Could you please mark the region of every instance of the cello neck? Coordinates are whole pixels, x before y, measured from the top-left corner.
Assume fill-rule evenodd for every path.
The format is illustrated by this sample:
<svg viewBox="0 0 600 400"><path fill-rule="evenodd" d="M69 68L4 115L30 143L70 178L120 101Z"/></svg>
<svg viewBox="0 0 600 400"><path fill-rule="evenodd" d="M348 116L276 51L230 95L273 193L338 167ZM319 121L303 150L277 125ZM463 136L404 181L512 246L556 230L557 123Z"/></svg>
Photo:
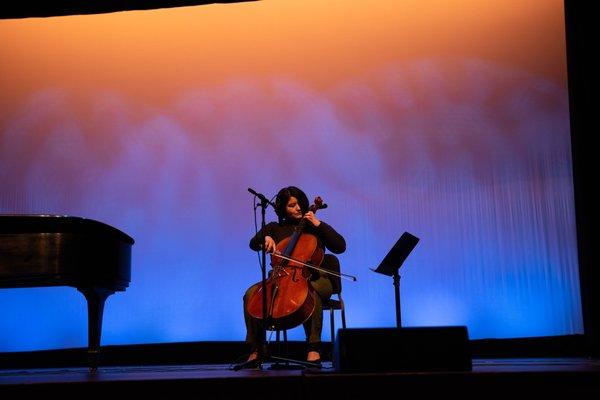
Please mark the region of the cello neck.
<svg viewBox="0 0 600 400"><path fill-rule="evenodd" d="M293 234L291 238L282 254L289 257L292 253L298 240L302 233L306 225L306 219L303 218L298 224L298 225L295 229ZM323 201L319 195L315 199L313 204L309 206L308 211L313 211L311 212L316 213L319 209L328 207L324 205Z"/></svg>

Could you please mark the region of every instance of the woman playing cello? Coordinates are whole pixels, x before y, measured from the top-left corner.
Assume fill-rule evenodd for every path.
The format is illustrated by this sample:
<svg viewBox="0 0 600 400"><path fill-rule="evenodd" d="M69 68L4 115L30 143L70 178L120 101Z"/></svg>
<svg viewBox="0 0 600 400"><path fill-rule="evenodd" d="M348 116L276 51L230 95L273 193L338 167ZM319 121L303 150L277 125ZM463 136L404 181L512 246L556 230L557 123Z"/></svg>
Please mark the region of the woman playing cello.
<svg viewBox="0 0 600 400"><path fill-rule="evenodd" d="M273 252L281 241L291 236L300 222L306 220L303 232L314 235L317 239L317 245L322 249L327 249L336 254L343 253L347 247L344 238L329 225L319 220L313 212L309 210L309 200L303 191L296 187L292 186L282 189L277 193L275 205L279 222L272 222L266 225L263 232L259 231L250 241L250 249L257 251L264 245L267 252ZM326 273L313 270L310 279L310 284L316 293L314 310L310 317L303 323L307 341L307 361L314 362L320 362L320 350L323 314L322 307L322 300L328 299L332 293L332 285ZM246 341L251 347L251 353L247 361L257 360L258 351L263 344L262 340L264 334L261 320L254 319L247 311L246 303L258 287L254 284L246 292L244 296L244 313L247 332ZM264 233L264 243L259 242Z"/></svg>

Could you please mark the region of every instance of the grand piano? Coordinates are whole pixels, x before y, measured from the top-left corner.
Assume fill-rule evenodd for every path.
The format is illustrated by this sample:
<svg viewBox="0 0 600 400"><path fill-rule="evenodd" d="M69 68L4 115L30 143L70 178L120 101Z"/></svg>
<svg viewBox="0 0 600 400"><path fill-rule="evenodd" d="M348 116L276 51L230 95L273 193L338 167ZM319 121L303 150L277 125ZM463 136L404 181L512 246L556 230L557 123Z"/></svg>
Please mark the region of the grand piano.
<svg viewBox="0 0 600 400"><path fill-rule="evenodd" d="M123 291L129 286L131 271L131 250L134 240L122 231L101 222L80 217L51 215L0 215L0 288L12 288L54 286L72 286L81 292L87 300L88 314L88 364L91 370L96 370L99 362L100 342L105 299L116 291Z"/></svg>

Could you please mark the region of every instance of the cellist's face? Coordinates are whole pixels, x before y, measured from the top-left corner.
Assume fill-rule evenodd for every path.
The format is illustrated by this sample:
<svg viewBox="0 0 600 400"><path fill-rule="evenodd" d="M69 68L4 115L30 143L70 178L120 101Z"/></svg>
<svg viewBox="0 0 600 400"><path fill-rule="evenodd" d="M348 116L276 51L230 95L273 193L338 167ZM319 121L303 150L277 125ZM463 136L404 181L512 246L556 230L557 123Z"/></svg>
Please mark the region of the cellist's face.
<svg viewBox="0 0 600 400"><path fill-rule="evenodd" d="M301 207L300 206L297 199L295 197L291 196L288 200L286 207L286 212L288 217L294 219L301 219L302 217Z"/></svg>

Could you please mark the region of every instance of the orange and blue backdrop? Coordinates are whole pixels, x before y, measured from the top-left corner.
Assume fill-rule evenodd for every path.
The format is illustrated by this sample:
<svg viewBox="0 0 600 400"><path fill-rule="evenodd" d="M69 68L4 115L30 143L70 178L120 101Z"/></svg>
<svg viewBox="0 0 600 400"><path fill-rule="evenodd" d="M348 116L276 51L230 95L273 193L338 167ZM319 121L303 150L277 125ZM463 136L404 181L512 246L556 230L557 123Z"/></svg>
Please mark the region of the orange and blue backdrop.
<svg viewBox="0 0 600 400"><path fill-rule="evenodd" d="M471 338L507 338L583 333L576 247L563 2L559 0L376 0L268 0L253 2L81 16L0 20L0 213L63 214L98 219L135 237L131 287L107 299L102 344L118 344L245 339L241 297L248 286L261 278L256 254L247 247L254 230L254 214L248 186L271 196L282 186L297 185L312 198L319 194L330 207L317 214L346 237L349 249L339 257L345 272L358 276L358 283L343 282L349 327L395 326L393 280L371 271L405 230L422 239L401 269L402 318L405 326L467 325ZM75 289L63 288L1 289L0 352L86 346L86 301ZM302 328L290 332L291 338L303 339Z"/></svg>

